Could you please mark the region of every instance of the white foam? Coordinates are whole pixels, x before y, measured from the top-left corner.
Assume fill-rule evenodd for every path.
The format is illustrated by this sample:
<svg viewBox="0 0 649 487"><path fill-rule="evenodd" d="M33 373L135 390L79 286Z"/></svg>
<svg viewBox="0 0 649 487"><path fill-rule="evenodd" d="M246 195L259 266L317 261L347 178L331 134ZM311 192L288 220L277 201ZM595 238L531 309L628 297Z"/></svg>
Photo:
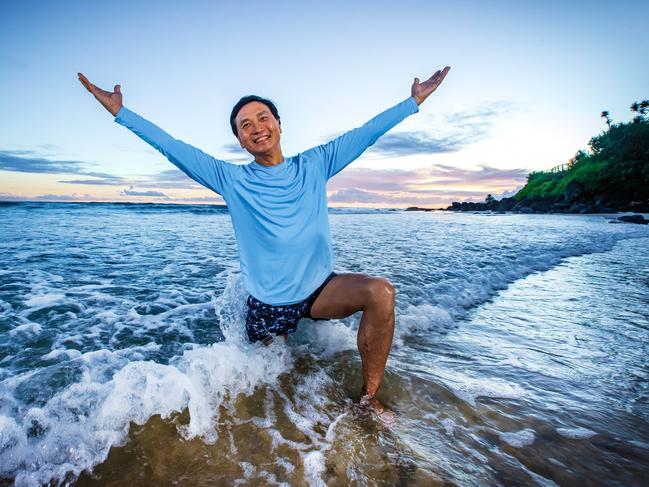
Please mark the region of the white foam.
<svg viewBox="0 0 649 487"><path fill-rule="evenodd" d="M61 303L65 300L65 295L58 293L50 293L48 294L43 294L34 296L26 300L25 303L28 306L32 308L40 308L50 306Z"/></svg>
<svg viewBox="0 0 649 487"><path fill-rule="evenodd" d="M105 460L111 446L122 444L126 439L130 423L144 424L153 414L166 418L185 409L189 411L189 423L178 428L184 438L202 436L207 443L216 441L216 423L220 404L236 399L238 394L251 394L258 384L275 382L278 375L290 367L293 359L289 349L279 344L266 347L221 342L207 347L195 347L166 365L148 361L129 362L125 357L138 351L111 352L104 350L83 354L71 363L82 370L81 380L58 393L41 407L27 409L20 419L6 418L2 424L3 444L11 446L13 463L9 463L3 454L0 474L16 478L16 485L40 485L55 479L61 480L69 471L75 475ZM30 378L32 374L26 374L3 385L14 388ZM41 433L27 442L27 433L35 424ZM46 355L50 358L59 358L68 351L56 350ZM147 350L157 348L155 343L140 348Z"/></svg>
<svg viewBox="0 0 649 487"><path fill-rule="evenodd" d="M473 378L455 371L451 371L435 368L433 373L443 379L443 383L458 397L475 407L477 398L482 397L512 399L519 399L527 395L526 391L517 384L507 382L499 378Z"/></svg>
<svg viewBox="0 0 649 487"><path fill-rule="evenodd" d="M58 360L62 358L67 359L73 359L79 357L81 354L81 352L75 349L55 349L50 352L46 354L41 356L41 359L46 360Z"/></svg>
<svg viewBox="0 0 649 487"><path fill-rule="evenodd" d="M327 430L325 438L327 442L331 444L334 441L336 428L340 421L348 415L349 411L345 411L337 416L330 424Z"/></svg>
<svg viewBox="0 0 649 487"><path fill-rule="evenodd" d="M298 332L291 338L296 341L307 346L321 356L331 356L336 353L346 350L353 350L357 349L356 340L360 316L359 314L344 320L317 321L307 320L302 320L299 325Z"/></svg>
<svg viewBox="0 0 649 487"><path fill-rule="evenodd" d="M22 455L18 453L25 450L27 443L26 438L22 431L22 427L11 417L0 415L0 454L0 472L10 472L18 469L22 461Z"/></svg>
<svg viewBox="0 0 649 487"><path fill-rule="evenodd" d="M440 330L447 328L453 324L453 320L448 311L439 306L435 306L430 304L422 304L417 306L413 305L408 305L404 311L398 312L395 321L395 336L402 337L414 333L431 329Z"/></svg>
<svg viewBox="0 0 649 487"><path fill-rule="evenodd" d="M530 429L526 429L516 432L509 432L499 433L499 437L505 442L511 446L516 448L520 448L531 445L535 439L535 434L534 430Z"/></svg>
<svg viewBox="0 0 649 487"><path fill-rule="evenodd" d="M557 428L556 430L561 436L572 439L587 439L592 437L596 435L597 433L593 431L586 428L578 427L573 428Z"/></svg>
<svg viewBox="0 0 649 487"><path fill-rule="evenodd" d="M9 331L9 335L13 337L19 335L35 336L40 334L42 330L42 326L38 323L31 322L29 323L23 324L16 327Z"/></svg>
<svg viewBox="0 0 649 487"><path fill-rule="evenodd" d="M304 473L310 485L319 487L327 485L322 480L321 476L325 469L325 458L323 453L318 450L314 450L305 454L303 457Z"/></svg>

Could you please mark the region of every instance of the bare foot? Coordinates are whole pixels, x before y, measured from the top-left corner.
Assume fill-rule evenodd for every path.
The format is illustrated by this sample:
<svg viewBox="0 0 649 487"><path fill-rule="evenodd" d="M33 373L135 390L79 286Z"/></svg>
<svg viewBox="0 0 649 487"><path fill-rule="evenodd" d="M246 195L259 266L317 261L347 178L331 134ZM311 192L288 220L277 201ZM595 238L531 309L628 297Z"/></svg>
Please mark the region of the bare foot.
<svg viewBox="0 0 649 487"><path fill-rule="evenodd" d="M397 417L396 413L390 410L383 405L376 397L366 394L361 397L359 402L359 406L363 408L367 408L383 422L389 424L396 422Z"/></svg>

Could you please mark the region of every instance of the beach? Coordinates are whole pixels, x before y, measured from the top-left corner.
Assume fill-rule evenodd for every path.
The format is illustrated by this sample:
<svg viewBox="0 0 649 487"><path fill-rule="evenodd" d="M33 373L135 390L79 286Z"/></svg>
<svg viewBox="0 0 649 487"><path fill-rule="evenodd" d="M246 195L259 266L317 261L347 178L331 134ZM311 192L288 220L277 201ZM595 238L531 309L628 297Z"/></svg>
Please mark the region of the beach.
<svg viewBox="0 0 649 487"><path fill-rule="evenodd" d="M329 210L337 272L360 272L389 278L396 288L396 334L379 398L398 415L394 423L382 421L355 406L361 389L360 362L355 345L359 314L343 320L301 322L298 332L267 347L245 343L243 327L247 294L241 283L234 233L225 206L183 205L25 203L0 205L0 478L6 483L26 486L68 482L72 485L443 485L472 486L523 485L645 485L649 474L649 254L649 226L610 223L601 215L488 214L359 209Z"/></svg>

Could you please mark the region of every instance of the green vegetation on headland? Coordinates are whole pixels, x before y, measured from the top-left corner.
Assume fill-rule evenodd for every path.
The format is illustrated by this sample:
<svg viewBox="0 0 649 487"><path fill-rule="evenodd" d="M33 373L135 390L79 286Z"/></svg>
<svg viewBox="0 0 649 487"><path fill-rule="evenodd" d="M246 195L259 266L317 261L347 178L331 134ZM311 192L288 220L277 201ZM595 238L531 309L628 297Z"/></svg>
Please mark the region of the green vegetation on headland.
<svg viewBox="0 0 649 487"><path fill-rule="evenodd" d="M525 213L611 213L619 211L649 212L649 99L631 104L631 110L636 114L631 122L614 124L605 110L601 115L607 123L607 130L591 139L587 151L580 150L570 161L549 171L532 172L528 176L527 184L513 197L496 200L489 194L484 202L454 202L446 209L457 211L517 211Z"/></svg>

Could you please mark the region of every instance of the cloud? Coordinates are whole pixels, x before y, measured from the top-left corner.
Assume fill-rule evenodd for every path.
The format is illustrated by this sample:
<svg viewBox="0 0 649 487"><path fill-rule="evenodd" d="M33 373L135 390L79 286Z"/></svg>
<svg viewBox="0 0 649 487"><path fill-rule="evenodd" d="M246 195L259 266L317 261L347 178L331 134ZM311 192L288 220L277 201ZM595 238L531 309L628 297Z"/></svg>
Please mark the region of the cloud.
<svg viewBox="0 0 649 487"><path fill-rule="evenodd" d="M334 192L330 194L328 200L332 202L342 202L365 203L380 203L386 201L386 195L384 194L364 190L356 188L346 188Z"/></svg>
<svg viewBox="0 0 649 487"><path fill-rule="evenodd" d="M456 152L469 145L485 139L490 132L496 119L514 108L511 104L504 102L496 102L479 106L471 110L458 112L446 115L441 122L435 123L430 129L405 132L391 132L381 137L371 149L374 154L393 157L416 155L422 154L427 155Z"/></svg>
<svg viewBox="0 0 649 487"><path fill-rule="evenodd" d="M127 201L133 201L127 196L149 196L163 199L165 203L199 203L224 204L223 199L217 196L212 197L208 196L194 197L179 197L157 196L142 193L151 193L146 191L141 192L130 189L110 197L74 193L70 194L46 194L42 195L28 196L6 192L0 192L0 202L5 201L40 201L63 202L104 202Z"/></svg>
<svg viewBox="0 0 649 487"><path fill-rule="evenodd" d="M21 195L5 192L0 192L0 201L41 201L64 202L74 202L103 201L114 201L116 198L110 198L98 197L88 194L80 194L76 193L70 194L49 194L30 196Z"/></svg>
<svg viewBox="0 0 649 487"><path fill-rule="evenodd" d="M73 195L66 195L48 194L36 196L30 199L40 200L47 201L86 201L93 196L88 194L82 195L75 193L71 194Z"/></svg>
<svg viewBox="0 0 649 487"><path fill-rule="evenodd" d="M96 179L83 179L61 180L57 182L68 184L95 185L120 186L133 185L144 186L148 188L169 189L199 189L203 187L194 181L176 168L172 168L152 175L145 175L128 178L100 173L84 173L84 175L92 176Z"/></svg>
<svg viewBox="0 0 649 487"><path fill-rule="evenodd" d="M382 204L386 206L397 205L447 204L453 201L483 200L487 193L497 194L504 193L512 188L523 186L527 176L527 171L523 169L502 169L481 165L476 169L467 169L444 165L432 165L428 167L409 170L348 168L333 178L328 186L330 202L342 203Z"/></svg>
<svg viewBox="0 0 649 487"><path fill-rule="evenodd" d="M468 169L439 164L426 167L408 170L388 169L374 169L348 168L334 177L329 184L329 190L338 190L352 187L375 191L419 191L423 185L427 188L436 187L441 191L445 186L458 185L465 187L473 185L492 186L505 186L509 188L526 180L529 171L522 169L504 169L496 168L485 165L479 165L477 169Z"/></svg>
<svg viewBox="0 0 649 487"><path fill-rule="evenodd" d="M224 200L218 196L210 197L212 196L206 196L204 197L195 197L173 198L169 197L169 201L176 202L196 203L200 202L201 203L206 203L225 204Z"/></svg>
<svg viewBox="0 0 649 487"><path fill-rule="evenodd" d="M526 169L517 168L513 169L504 169L496 168L485 165L478 165L478 169L467 169L438 164L421 174L422 178L411 184L416 185L447 184L484 184L499 185L503 184L508 185L513 181L519 182L526 180L528 173Z"/></svg>
<svg viewBox="0 0 649 487"><path fill-rule="evenodd" d="M72 160L56 160L36 155L35 151L29 150L0 150L0 170L28 173L47 174L75 174L84 177L80 178L60 180L59 182L67 184L113 186L139 185L150 188L171 189L200 189L200 185L175 168L168 169L155 174L130 177L123 177L101 172L91 171L87 167L90 163ZM43 144L39 146L43 149L56 149L55 145Z"/></svg>
<svg viewBox="0 0 649 487"><path fill-rule="evenodd" d="M0 170L30 173L35 173L58 174L62 173L75 174L85 174L84 163L80 161L68 160L53 160L41 157L34 157L34 151L26 150L0 150Z"/></svg>
<svg viewBox="0 0 649 487"><path fill-rule="evenodd" d="M7 192L0 192L0 201L24 201L26 198L23 196Z"/></svg>
<svg viewBox="0 0 649 487"><path fill-rule="evenodd" d="M115 176L105 176L98 179L86 179L64 180L57 181L60 183L72 184L93 185L122 185L129 184L131 181L127 179Z"/></svg>
<svg viewBox="0 0 649 487"><path fill-rule="evenodd" d="M484 192L474 191L460 191L430 192L426 195L415 195L408 193L389 194L363 190L358 188L348 188L331 193L328 198L329 202L335 203L356 204L371 204L377 206L446 206L452 201L460 200L483 200L485 196Z"/></svg>
<svg viewBox="0 0 649 487"><path fill-rule="evenodd" d="M152 188L171 189L198 189L203 188L203 186L191 179L181 171L174 167L152 175L143 176L142 178L137 180L138 185Z"/></svg>
<svg viewBox="0 0 649 487"><path fill-rule="evenodd" d="M161 197L167 199L168 197L167 195L161 192L157 191L136 191L132 185L129 189L122 190L119 195L126 196L136 196L157 197Z"/></svg>

